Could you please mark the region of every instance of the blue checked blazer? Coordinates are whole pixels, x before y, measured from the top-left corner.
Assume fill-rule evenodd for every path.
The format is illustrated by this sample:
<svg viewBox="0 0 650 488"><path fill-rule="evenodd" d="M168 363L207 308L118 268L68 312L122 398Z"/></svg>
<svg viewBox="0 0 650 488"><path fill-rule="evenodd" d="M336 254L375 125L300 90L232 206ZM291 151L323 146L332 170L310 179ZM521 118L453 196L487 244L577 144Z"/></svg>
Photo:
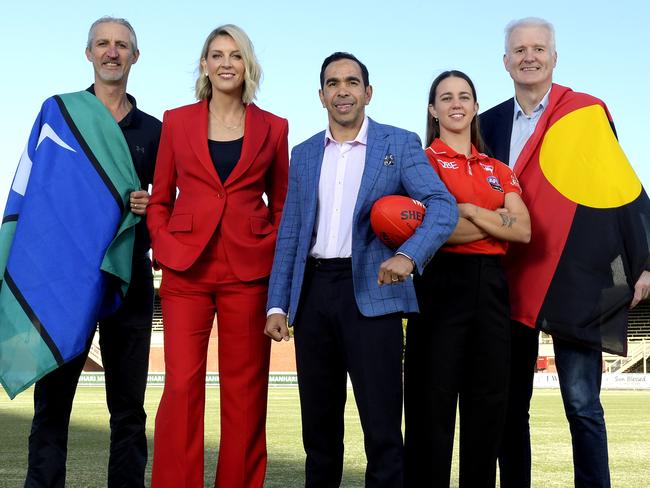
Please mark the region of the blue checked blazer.
<svg viewBox="0 0 650 488"><path fill-rule="evenodd" d="M426 206L426 215L414 234L397 250L412 257L420 274L435 252L448 238L455 228L458 219L456 202L439 179L424 153L417 135L402 129L377 123L369 119L365 165L353 216L352 257L353 278L355 297L359 309L364 316L376 316L398 312L418 312L418 307L412 279L393 285L378 286L377 280L380 264L395 253L379 241L370 226L370 210L375 201L384 195L407 195L420 201ZM291 156L288 191L278 235L270 280L267 310L277 306L287 312L290 325L296 316L306 264L314 233L318 202L318 188L324 152L325 131L323 131L293 148Z"/></svg>

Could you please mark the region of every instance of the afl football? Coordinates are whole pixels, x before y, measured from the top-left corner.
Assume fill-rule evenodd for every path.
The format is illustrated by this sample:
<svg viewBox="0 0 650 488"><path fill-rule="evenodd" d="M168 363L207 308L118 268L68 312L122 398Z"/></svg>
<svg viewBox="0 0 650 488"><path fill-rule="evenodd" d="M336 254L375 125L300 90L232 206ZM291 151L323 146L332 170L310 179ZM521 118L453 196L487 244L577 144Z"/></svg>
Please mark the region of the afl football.
<svg viewBox="0 0 650 488"><path fill-rule="evenodd" d="M425 213L426 207L419 201L406 196L396 195L388 195L377 200L372 207L370 217L371 227L380 240L387 246L392 249L396 249L412 236L416 229L422 222Z"/></svg>

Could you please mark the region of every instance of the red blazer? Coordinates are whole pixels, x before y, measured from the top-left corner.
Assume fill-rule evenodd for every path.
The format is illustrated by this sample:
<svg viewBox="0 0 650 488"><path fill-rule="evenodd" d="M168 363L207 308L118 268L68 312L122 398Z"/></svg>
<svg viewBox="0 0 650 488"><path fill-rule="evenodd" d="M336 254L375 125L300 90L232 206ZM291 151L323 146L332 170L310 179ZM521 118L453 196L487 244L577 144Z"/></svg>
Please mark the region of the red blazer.
<svg viewBox="0 0 650 488"><path fill-rule="evenodd" d="M246 107L244 140L240 159L225 183L221 181L214 167L208 148L208 100L165 112L153 184L153 190L147 210L147 222L151 237L155 263L179 271L184 271L191 267L213 237L222 239L233 272L241 281L249 281L266 277L270 274L273 258L276 236L288 185L288 121L250 104ZM265 192L268 198L268 207L261 198Z"/></svg>

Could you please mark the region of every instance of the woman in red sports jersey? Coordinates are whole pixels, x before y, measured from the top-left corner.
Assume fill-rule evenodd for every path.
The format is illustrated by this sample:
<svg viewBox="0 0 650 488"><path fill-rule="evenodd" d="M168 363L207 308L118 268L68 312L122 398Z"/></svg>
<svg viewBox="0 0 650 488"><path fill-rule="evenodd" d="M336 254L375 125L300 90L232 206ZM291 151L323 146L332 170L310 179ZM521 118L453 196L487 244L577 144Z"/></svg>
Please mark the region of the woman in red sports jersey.
<svg viewBox="0 0 650 488"><path fill-rule="evenodd" d="M480 135L476 92L470 77L459 71L446 71L435 79L430 89L427 122L427 155L441 179L457 200L460 219L454 234L433 258L422 275L414 278L421 313L409 319L405 360L406 487L449 486L457 404L460 412L460 487L494 487L497 454L505 415L509 369L509 315L508 292L501 264L509 242L528 242L530 238L530 221L517 179L508 166L484 154Z"/></svg>

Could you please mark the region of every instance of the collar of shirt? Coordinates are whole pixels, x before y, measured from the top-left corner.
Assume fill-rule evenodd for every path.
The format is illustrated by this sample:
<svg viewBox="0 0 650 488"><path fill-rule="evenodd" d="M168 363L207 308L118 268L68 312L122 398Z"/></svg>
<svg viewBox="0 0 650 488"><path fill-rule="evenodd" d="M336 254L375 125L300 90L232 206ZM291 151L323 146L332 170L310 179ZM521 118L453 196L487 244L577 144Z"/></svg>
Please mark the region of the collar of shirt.
<svg viewBox="0 0 650 488"><path fill-rule="evenodd" d="M444 155L450 158L457 159L461 159L471 161L475 160L482 161L490 158L486 154L478 152L478 151L472 143L471 148L471 154L468 158L465 154L459 153L444 143L440 138L436 138L428 148L436 155Z"/></svg>
<svg viewBox="0 0 650 488"><path fill-rule="evenodd" d="M118 122L119 128L127 128L131 125L134 115L136 111L137 105L135 98L131 95L127 93L126 95L128 100L132 106L131 110ZM95 95L94 84L93 84L85 90Z"/></svg>
<svg viewBox="0 0 650 488"><path fill-rule="evenodd" d="M472 167L472 163L481 163L489 159L487 155L478 151L472 143L471 148L471 153L469 157L464 154L458 152L444 143L440 138L436 138L428 148L431 152L437 156L445 156L452 159L456 159L466 163L466 168L469 175L473 175Z"/></svg>
<svg viewBox="0 0 650 488"><path fill-rule="evenodd" d="M316 220L314 240L310 252L312 256L319 258L346 258L351 256L353 217L365 165L367 138L368 119L364 118L361 128L354 140L340 143L332 139L330 130L326 131L324 152L318 188L318 210Z"/></svg>
<svg viewBox="0 0 650 488"><path fill-rule="evenodd" d="M331 143L340 144L340 145L347 144L351 145L356 144L360 144L367 145L368 120L368 116L365 116L361 127L357 135L354 140L350 141L345 141L340 143L334 139L331 133L329 126L327 127L324 140L324 147Z"/></svg>
<svg viewBox="0 0 650 488"><path fill-rule="evenodd" d="M548 101L551 89L549 89L544 96L540 102L533 110L532 115L526 115L517 100L516 95L514 98L514 119L516 120L521 116L525 117L530 118L536 117L542 113L548 104Z"/></svg>
<svg viewBox="0 0 650 488"><path fill-rule="evenodd" d="M514 166L528 140L533 133L548 103L550 92L550 88L530 116L526 115L523 111L515 96L514 99L514 109L508 163L510 167Z"/></svg>

